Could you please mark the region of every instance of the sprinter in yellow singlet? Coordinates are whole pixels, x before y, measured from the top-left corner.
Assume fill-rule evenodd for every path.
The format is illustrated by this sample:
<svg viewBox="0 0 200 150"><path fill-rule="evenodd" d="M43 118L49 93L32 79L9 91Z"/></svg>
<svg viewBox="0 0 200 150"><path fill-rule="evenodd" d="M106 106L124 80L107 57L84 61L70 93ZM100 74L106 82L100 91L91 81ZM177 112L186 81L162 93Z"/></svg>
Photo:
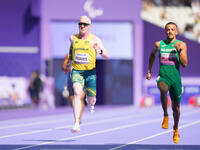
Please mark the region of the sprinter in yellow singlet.
<svg viewBox="0 0 200 150"><path fill-rule="evenodd" d="M70 60L68 64L67 63L66 71L70 72L72 70L71 74L72 76L72 80L74 91L74 97L73 104L74 116L75 122L72 128L72 132L76 132L80 131L80 123L81 101L81 94L84 89L86 92L88 104L90 105L90 111L94 113L94 106L96 102L96 55L101 55L103 58L108 59L109 57L107 52L103 45L102 41L96 36L92 34L90 34L91 22L90 18L86 16L81 16L78 24L79 28L79 34L73 35L71 35L70 40L71 44L70 49Z"/></svg>

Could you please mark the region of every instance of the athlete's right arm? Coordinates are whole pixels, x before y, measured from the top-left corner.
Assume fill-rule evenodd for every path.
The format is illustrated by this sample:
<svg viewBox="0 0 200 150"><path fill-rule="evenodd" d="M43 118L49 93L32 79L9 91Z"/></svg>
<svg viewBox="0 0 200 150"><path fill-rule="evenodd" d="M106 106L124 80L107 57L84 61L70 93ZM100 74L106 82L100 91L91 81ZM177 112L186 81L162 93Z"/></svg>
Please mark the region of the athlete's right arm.
<svg viewBox="0 0 200 150"><path fill-rule="evenodd" d="M151 72L153 64L155 60L156 54L159 49L160 44L160 40L159 42L155 42L154 47L149 57L149 61L148 72L146 76L146 77L149 81L151 78Z"/></svg>
<svg viewBox="0 0 200 150"><path fill-rule="evenodd" d="M72 47L74 39L74 35L71 35L70 37L70 41L71 45L70 46L69 53L66 55L62 65L62 70L66 72L71 72L72 68L72 53L73 45Z"/></svg>
<svg viewBox="0 0 200 150"><path fill-rule="evenodd" d="M68 63L69 59L69 53L67 53L62 64L62 70L65 71L66 71L66 67Z"/></svg>
<svg viewBox="0 0 200 150"><path fill-rule="evenodd" d="M70 38L70 44L71 42L69 53L69 60L71 64L72 62L72 58L73 44L75 36L73 35L71 35Z"/></svg>

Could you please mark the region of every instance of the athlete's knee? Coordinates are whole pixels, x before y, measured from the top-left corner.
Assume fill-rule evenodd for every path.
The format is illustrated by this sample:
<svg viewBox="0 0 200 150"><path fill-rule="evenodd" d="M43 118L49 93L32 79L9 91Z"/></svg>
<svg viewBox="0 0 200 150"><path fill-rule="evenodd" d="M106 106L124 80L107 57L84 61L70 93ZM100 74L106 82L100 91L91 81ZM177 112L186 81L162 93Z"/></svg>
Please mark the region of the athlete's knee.
<svg viewBox="0 0 200 150"><path fill-rule="evenodd" d="M166 94L168 91L168 85L164 82L160 82L159 84L158 82L158 87L160 91L162 94Z"/></svg>
<svg viewBox="0 0 200 150"><path fill-rule="evenodd" d="M87 99L90 105L95 105L96 101L96 97L95 96L93 97L87 96Z"/></svg>
<svg viewBox="0 0 200 150"><path fill-rule="evenodd" d="M78 83L74 83L73 85L74 93L75 96L81 96L83 89L80 83L76 82Z"/></svg>
<svg viewBox="0 0 200 150"><path fill-rule="evenodd" d="M172 108L173 112L178 113L180 112L180 102L176 102L172 101Z"/></svg>

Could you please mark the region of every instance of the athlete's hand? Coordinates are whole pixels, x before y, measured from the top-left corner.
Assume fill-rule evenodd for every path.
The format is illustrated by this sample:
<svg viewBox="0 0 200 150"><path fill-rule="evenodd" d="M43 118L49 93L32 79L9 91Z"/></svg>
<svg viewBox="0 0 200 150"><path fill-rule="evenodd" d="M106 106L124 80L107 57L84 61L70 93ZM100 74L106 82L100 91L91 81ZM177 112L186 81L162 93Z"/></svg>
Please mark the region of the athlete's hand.
<svg viewBox="0 0 200 150"><path fill-rule="evenodd" d="M174 46L178 52L181 48L181 43L177 41Z"/></svg>
<svg viewBox="0 0 200 150"><path fill-rule="evenodd" d="M62 66L62 70L65 71L66 67L66 64L63 64Z"/></svg>
<svg viewBox="0 0 200 150"><path fill-rule="evenodd" d="M96 42L93 46L94 49L97 55L102 54L102 51L97 43Z"/></svg>
<svg viewBox="0 0 200 150"><path fill-rule="evenodd" d="M63 65L65 64L62 65L62 69L67 75L67 73L72 71L72 65L71 64Z"/></svg>
<svg viewBox="0 0 200 150"><path fill-rule="evenodd" d="M67 64L65 71L66 72L71 72L72 70L72 64Z"/></svg>
<svg viewBox="0 0 200 150"><path fill-rule="evenodd" d="M151 73L149 71L146 76L146 79L150 80L151 78Z"/></svg>

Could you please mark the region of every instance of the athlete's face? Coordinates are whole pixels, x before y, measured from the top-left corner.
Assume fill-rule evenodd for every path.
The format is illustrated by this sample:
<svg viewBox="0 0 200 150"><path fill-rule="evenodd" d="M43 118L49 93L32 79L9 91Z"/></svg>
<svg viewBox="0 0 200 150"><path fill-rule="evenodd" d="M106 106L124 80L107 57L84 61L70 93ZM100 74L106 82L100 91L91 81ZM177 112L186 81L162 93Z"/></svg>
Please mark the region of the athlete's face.
<svg viewBox="0 0 200 150"><path fill-rule="evenodd" d="M174 39L178 33L176 25L172 24L168 24L165 29L165 30L167 37L167 38L172 39Z"/></svg>
<svg viewBox="0 0 200 150"><path fill-rule="evenodd" d="M85 34L89 32L90 30L91 25L87 19L83 18L82 17L79 21L78 26L79 24L79 30L80 34Z"/></svg>

